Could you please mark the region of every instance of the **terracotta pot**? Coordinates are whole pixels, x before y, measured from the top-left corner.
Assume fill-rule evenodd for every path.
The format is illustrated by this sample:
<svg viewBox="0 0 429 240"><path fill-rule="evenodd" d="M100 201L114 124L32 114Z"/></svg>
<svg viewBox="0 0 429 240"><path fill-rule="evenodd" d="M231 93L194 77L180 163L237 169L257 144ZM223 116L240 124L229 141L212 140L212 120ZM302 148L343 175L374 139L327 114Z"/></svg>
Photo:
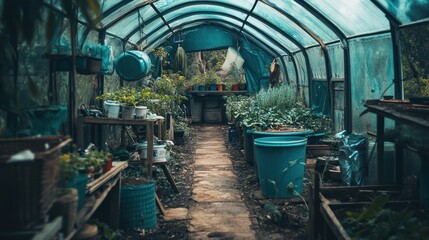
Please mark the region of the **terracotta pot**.
<svg viewBox="0 0 429 240"><path fill-rule="evenodd" d="M232 91L238 91L239 87L238 89L238 84L234 84L233 86L232 84Z"/></svg>
<svg viewBox="0 0 429 240"><path fill-rule="evenodd" d="M219 91L223 91L223 85L222 84L218 84L217 87L218 92Z"/></svg>
<svg viewBox="0 0 429 240"><path fill-rule="evenodd" d="M103 174L109 171L110 169L111 171L112 165L112 158L109 158L105 163L103 166Z"/></svg>

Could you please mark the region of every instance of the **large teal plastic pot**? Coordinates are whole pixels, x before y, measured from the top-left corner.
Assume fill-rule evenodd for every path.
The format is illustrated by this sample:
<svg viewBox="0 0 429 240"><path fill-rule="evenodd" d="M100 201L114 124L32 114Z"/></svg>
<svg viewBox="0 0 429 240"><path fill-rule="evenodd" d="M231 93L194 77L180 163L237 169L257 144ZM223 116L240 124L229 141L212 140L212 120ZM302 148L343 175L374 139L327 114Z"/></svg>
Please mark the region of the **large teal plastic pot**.
<svg viewBox="0 0 429 240"><path fill-rule="evenodd" d="M255 149L255 158L258 165L259 180L263 195L268 198L290 198L297 197L288 188L288 186L292 186L292 190L296 191L298 194L302 194L303 182L306 160L306 149L307 139L303 137L288 136L290 137L266 137L255 139L254 145Z"/></svg>
<svg viewBox="0 0 429 240"><path fill-rule="evenodd" d="M248 158L248 161L254 163L255 172L257 177L258 178L259 178L258 167L258 163L254 160L255 158L254 145L253 147L254 140L259 138L266 137L285 137L292 136L307 137L311 132L310 130L306 130L291 132L270 132L254 131L248 130L250 134L252 144L250 145L248 150L247 151L249 151L249 156L245 159L247 160ZM246 153L246 149L245 152Z"/></svg>
<svg viewBox="0 0 429 240"><path fill-rule="evenodd" d="M139 51L133 50L129 50L131 51L126 51L120 54L115 60L115 68L118 75L123 79L127 81L136 81L141 79L147 75L152 65L149 57L146 53Z"/></svg>

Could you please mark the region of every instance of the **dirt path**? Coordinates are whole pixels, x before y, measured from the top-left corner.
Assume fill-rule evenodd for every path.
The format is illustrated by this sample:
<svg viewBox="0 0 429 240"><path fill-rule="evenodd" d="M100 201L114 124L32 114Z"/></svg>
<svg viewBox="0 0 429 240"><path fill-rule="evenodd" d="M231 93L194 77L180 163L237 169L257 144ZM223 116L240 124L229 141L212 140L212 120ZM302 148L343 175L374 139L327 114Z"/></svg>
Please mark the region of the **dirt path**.
<svg viewBox="0 0 429 240"><path fill-rule="evenodd" d="M199 133L197 139L194 174L194 181L192 189L192 199L196 202L189 211L190 218L188 227L190 239L255 239L255 234L251 227L251 222L249 214L236 183L236 177L232 170L232 164L227 152L224 142L224 138L221 126L216 125L204 126Z"/></svg>

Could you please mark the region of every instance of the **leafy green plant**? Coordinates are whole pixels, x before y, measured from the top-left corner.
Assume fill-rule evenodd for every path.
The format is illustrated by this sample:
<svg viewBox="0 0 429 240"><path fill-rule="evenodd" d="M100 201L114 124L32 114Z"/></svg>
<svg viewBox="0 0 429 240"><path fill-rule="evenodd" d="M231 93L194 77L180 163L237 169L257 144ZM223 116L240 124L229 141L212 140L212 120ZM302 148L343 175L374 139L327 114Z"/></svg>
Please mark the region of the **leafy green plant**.
<svg viewBox="0 0 429 240"><path fill-rule="evenodd" d="M122 232L120 229L116 229L109 227L106 223L102 222L97 219L93 219L95 220L91 220L90 223L96 224L99 229L99 233L101 233L101 239L104 240L117 240L122 239Z"/></svg>
<svg viewBox="0 0 429 240"><path fill-rule="evenodd" d="M415 213L407 209L403 209L399 211L394 211L385 207L386 203L390 200L389 196L385 194L381 194L373 199L370 205L357 212L352 212L350 211L346 212L347 217L345 221L346 230L353 239L426 239L429 234L429 221L416 218Z"/></svg>
<svg viewBox="0 0 429 240"><path fill-rule="evenodd" d="M219 76L218 77L214 71L211 70L207 72L205 77L205 81L204 81L206 85L216 84L221 81L221 78Z"/></svg>
<svg viewBox="0 0 429 240"><path fill-rule="evenodd" d="M68 186L68 185L78 173L81 168L85 166L79 158L79 153L76 151L74 151L70 153L65 153L61 155L60 160L60 169L59 186L64 188Z"/></svg>
<svg viewBox="0 0 429 240"><path fill-rule="evenodd" d="M276 88L262 89L256 96L255 100L257 105L263 109L276 108L281 111L286 111L292 108L297 106L297 99L293 90L287 84L283 84Z"/></svg>
<svg viewBox="0 0 429 240"><path fill-rule="evenodd" d="M173 69L177 72L180 72L184 75L186 75L187 71L187 58L185 50L179 45L177 48L172 65Z"/></svg>

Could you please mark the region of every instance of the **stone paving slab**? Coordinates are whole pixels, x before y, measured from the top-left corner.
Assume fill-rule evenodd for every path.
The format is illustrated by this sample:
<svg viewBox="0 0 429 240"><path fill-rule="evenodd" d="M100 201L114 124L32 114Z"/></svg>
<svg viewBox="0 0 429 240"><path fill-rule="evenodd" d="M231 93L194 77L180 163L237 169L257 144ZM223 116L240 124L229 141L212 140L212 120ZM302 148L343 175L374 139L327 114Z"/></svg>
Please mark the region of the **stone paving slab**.
<svg viewBox="0 0 429 240"><path fill-rule="evenodd" d="M220 151L224 152L228 152L226 151L226 147L223 145L216 144L210 143L211 144L200 143L202 144L197 144L197 149L200 150L205 150L210 149L211 151L211 149Z"/></svg>
<svg viewBox="0 0 429 240"><path fill-rule="evenodd" d="M212 202L210 203L201 203L196 205L193 209L194 210L191 214L190 212L190 216L193 220L194 218L199 219L205 217L209 217L213 216L220 215L227 217L249 218L249 214L247 209L242 202Z"/></svg>
<svg viewBox="0 0 429 240"><path fill-rule="evenodd" d="M198 155L202 156L203 155L211 155L224 154L228 154L226 148L221 149L219 148L209 148L207 149L203 148L198 148L197 146L196 153L197 157Z"/></svg>
<svg viewBox="0 0 429 240"><path fill-rule="evenodd" d="M237 180L232 170L232 164L226 149L223 133L225 130L218 126L204 126L198 135L197 142L194 169L194 180L192 193L192 197L196 202L190 210L188 215L190 219L188 227L190 239L236 239L241 240L256 239L255 232L251 229L251 225L254 218L249 216L249 213L245 205L242 201L242 197L240 192L236 187Z"/></svg>
<svg viewBox="0 0 429 240"><path fill-rule="evenodd" d="M227 155L219 154L221 155L209 156L197 156L195 159L195 166L200 165L221 165L232 164L230 159Z"/></svg>
<svg viewBox="0 0 429 240"><path fill-rule="evenodd" d="M252 231L252 233L230 232L191 232L189 235L189 239L194 240L208 239L215 240L252 240L256 239L255 235Z"/></svg>
<svg viewBox="0 0 429 240"><path fill-rule="evenodd" d="M225 141L223 140L209 140L206 139L202 140L198 142L197 141L197 146L202 146L200 147L208 145L219 146L217 147L224 146L225 148Z"/></svg>
<svg viewBox="0 0 429 240"><path fill-rule="evenodd" d="M211 172L224 171L232 171L232 169L233 169L231 164L220 164L212 165L204 164L206 165L200 164L194 166L194 171L203 171L203 172L207 171Z"/></svg>
<svg viewBox="0 0 429 240"><path fill-rule="evenodd" d="M167 222L172 221L186 220L190 217L188 213L189 213L187 208L168 208L170 209L165 209L166 211L163 217L163 220Z"/></svg>
<svg viewBox="0 0 429 240"><path fill-rule="evenodd" d="M197 177L194 178L194 187L201 187L210 189L227 188L235 188L236 183L236 179L232 176L227 177L227 176L220 178L218 176L211 174L213 175L201 175Z"/></svg>
<svg viewBox="0 0 429 240"><path fill-rule="evenodd" d="M227 189L226 188L220 189L218 188L214 189L210 189L210 187L204 186L201 186L197 187L193 187L192 194L193 194L192 198L197 202L221 202L226 201L224 202L233 201L240 201L241 199L240 192L236 189L231 189L233 188Z"/></svg>
<svg viewBox="0 0 429 240"><path fill-rule="evenodd" d="M248 217L223 216L218 215L214 216L209 216L209 218L206 216L199 216L201 217L191 215L190 225L189 226L188 231L193 232L249 232L251 225L251 223Z"/></svg>

